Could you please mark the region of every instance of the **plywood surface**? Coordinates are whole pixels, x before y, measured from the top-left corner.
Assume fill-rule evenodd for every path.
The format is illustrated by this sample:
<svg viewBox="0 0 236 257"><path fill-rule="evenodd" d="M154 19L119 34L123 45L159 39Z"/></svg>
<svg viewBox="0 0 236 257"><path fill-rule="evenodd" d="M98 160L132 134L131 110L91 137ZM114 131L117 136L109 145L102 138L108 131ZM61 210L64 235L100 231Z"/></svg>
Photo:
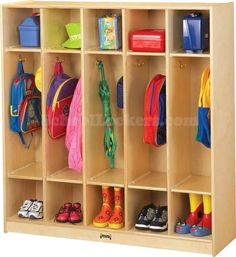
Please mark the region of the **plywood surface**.
<svg viewBox="0 0 236 257"><path fill-rule="evenodd" d="M8 173L8 177L11 178L20 179L37 180L43 180L42 167L42 163L32 163L28 165L12 171Z"/></svg>
<svg viewBox="0 0 236 257"><path fill-rule="evenodd" d="M233 59L232 5L169 3L89 3L66 3L28 2L4 4L3 23L4 92L3 97L4 120L8 120L8 114L11 82L16 73L15 65L20 53L25 60L25 71L34 72L41 65L43 69L43 88L42 97L43 129L36 135L32 148L28 151L23 150L15 135L9 129L9 124L5 123L5 172L5 201L6 205L5 226L7 231L11 231L41 234L102 241L100 234L110 234L113 242L209 253L218 253L235 235L235 228L231 225L236 223L235 212L231 211L225 219L225 210L235 205L234 184L234 136ZM47 131L46 114L46 99L53 72L53 67L57 58L62 59L65 72L70 75L82 79L83 109L83 148L84 168L82 174L68 168L68 152L65 146L65 137L55 141L50 138ZM144 144L142 121L145 89L152 77L159 72L167 76L167 115L170 119L167 128L167 144L158 148ZM182 236L175 234L174 230L177 217L185 218L189 212L188 193L207 194L213 197L213 235L205 238L194 238L190 235ZM175 123L175 121L197 118L197 104L200 87L201 72L209 63L212 69L212 150L207 149L195 141L197 125ZM181 49L181 18L192 10L198 10L210 16L211 30L211 50L200 54L187 54ZM115 134L118 140L118 146L115 157L115 169L110 170L108 160L103 151L104 123L93 123L94 117L103 120L101 101L98 92L100 77L96 64L97 59L103 59L106 77L110 90L112 116L121 123L115 123ZM101 186L124 187L125 228L115 231L106 228L99 230L91 225L94 217L100 209L102 199ZM109 11L122 14L122 49L115 51L103 51L98 48L98 37L97 18ZM133 52L129 50L128 35L130 31L146 27L166 29L166 53ZM151 203L168 205L168 232L155 234L148 231L137 231L134 226L138 214L143 206ZM18 44L18 37L14 26L31 13L33 8L41 12L41 48L21 48ZM79 201L83 205L84 222L76 226L56 224L54 220L55 215L64 202L72 202ZM16 214L19 206L30 197L44 200L45 220L33 222L19 219ZM62 49L61 44L67 38L65 23L81 21L82 48L78 50L72 49ZM124 110L117 109L116 101L116 83L123 74L124 80ZM10 158L13 148L18 152L22 151L21 155ZM220 229L224 218L225 235ZM224 41L218 31L223 31ZM9 20L12 16L14 22L10 25ZM134 124L129 123L131 119L136 119ZM56 31L56 37L52 36L52 31ZM222 87L222 80L228 87ZM222 53L222 45L226 49ZM217 65L222 61L223 65Z"/></svg>
<svg viewBox="0 0 236 257"><path fill-rule="evenodd" d="M91 185L98 185L109 186L124 187L124 169L114 168L116 169L108 169L99 173L96 175L87 179L87 183Z"/></svg>
<svg viewBox="0 0 236 257"><path fill-rule="evenodd" d="M206 194L211 195L211 176L196 176L192 175L187 177L181 181L173 187L172 192L187 193Z"/></svg>
<svg viewBox="0 0 236 257"><path fill-rule="evenodd" d="M163 191L167 191L167 174L163 172L160 172L150 171L137 178L136 179L129 183L128 187L130 188L139 189L152 190Z"/></svg>
<svg viewBox="0 0 236 257"><path fill-rule="evenodd" d="M50 181L66 183L71 183L82 184L83 182L83 176L82 172L80 172L70 169L67 167L65 168L60 170L53 173L49 175L48 174L47 181Z"/></svg>

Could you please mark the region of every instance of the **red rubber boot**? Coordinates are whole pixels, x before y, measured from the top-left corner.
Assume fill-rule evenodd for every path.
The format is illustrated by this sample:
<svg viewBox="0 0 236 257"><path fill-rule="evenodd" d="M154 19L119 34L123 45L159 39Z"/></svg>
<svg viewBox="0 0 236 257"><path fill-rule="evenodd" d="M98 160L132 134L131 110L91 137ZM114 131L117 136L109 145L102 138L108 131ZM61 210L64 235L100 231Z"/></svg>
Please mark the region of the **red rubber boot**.
<svg viewBox="0 0 236 257"><path fill-rule="evenodd" d="M115 206L112 215L108 223L109 223L109 228L114 229L119 229L123 227L124 226L123 217L123 190L120 188L114 188L114 190Z"/></svg>
<svg viewBox="0 0 236 257"><path fill-rule="evenodd" d="M99 228L103 228L107 226L108 226L108 222L110 219L112 215L112 212L114 204L114 192L113 188L109 187L104 187L103 185L102 190L103 202L102 207L100 211L96 217L94 218L93 223L94 226Z"/></svg>

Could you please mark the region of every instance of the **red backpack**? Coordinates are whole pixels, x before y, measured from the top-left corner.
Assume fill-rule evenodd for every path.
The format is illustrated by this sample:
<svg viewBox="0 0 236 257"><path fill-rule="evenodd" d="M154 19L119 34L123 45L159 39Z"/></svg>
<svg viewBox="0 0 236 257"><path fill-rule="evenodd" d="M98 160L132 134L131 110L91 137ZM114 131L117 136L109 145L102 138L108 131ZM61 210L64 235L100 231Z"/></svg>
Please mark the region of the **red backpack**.
<svg viewBox="0 0 236 257"><path fill-rule="evenodd" d="M51 83L49 91L47 97L47 104L46 108L48 124L48 131L50 136L55 139L64 136L66 132L68 118L69 114L70 106L75 89L79 79L72 78L63 72L63 68L60 62L56 62L54 70L54 77Z"/></svg>
<svg viewBox="0 0 236 257"><path fill-rule="evenodd" d="M144 143L153 145L158 146L162 145L166 143L166 76L158 74L152 79L147 88L145 93L144 106Z"/></svg>

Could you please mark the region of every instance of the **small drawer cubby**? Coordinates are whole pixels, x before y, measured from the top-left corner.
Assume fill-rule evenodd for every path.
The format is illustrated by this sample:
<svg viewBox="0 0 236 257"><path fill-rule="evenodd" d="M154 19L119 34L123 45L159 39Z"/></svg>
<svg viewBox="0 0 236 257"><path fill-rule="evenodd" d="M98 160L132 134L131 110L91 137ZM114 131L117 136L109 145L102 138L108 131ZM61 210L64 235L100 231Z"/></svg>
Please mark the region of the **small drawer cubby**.
<svg viewBox="0 0 236 257"><path fill-rule="evenodd" d="M128 196L127 205L127 215L128 219L127 223L128 229L134 230L135 232L154 233L149 230L140 230L135 228L135 225L138 219L138 217L143 208L151 204L153 204L157 207L162 206L167 206L167 193L165 192L149 190L132 189L128 189L127 198ZM167 234L167 231L163 232L160 235ZM156 233L159 235L161 233Z"/></svg>
<svg viewBox="0 0 236 257"><path fill-rule="evenodd" d="M210 194L211 192L211 150L196 140L198 120L198 101L200 92L201 80L201 75L204 70L209 64L209 58L189 58L173 57L171 60L171 78L170 82L171 88L169 91L169 99L170 103L168 116L172 118L169 119L169 139L168 143L170 144L169 152L169 156L172 160L169 165L170 170L172 191L177 192L200 192Z"/></svg>
<svg viewBox="0 0 236 257"><path fill-rule="evenodd" d="M85 103L92 103L85 105L85 115L86 119L85 124L86 128L85 139L85 145L87 145L86 162L86 169L87 183L95 185L107 185L124 187L124 138L123 115L123 110L118 108L116 97L116 89L118 80L123 76L122 61L122 57L113 55L87 55L85 60L86 72L87 75L85 79ZM115 154L115 166L112 170L109 166L109 161L104 152L104 135L105 131L104 122L103 106L99 94L99 83L101 79L101 76L97 66L97 60L102 60L104 65L105 75L109 87L110 95L110 103L111 111L114 122L114 131L117 141L117 148Z"/></svg>
<svg viewBox="0 0 236 257"><path fill-rule="evenodd" d="M27 218L19 218L18 216L18 212L23 204L25 200L30 200L30 199L34 200L43 201L43 182L41 181L28 180L18 179L8 179L7 181L7 185L6 189L9 194L8 202L6 204L6 215L9 220L17 220L28 221Z"/></svg>
<svg viewBox="0 0 236 257"><path fill-rule="evenodd" d="M169 12L170 34L170 43L169 41L170 47L170 51L171 55L175 56L176 55L177 56L181 54L185 54L185 50L183 48L183 19L184 17L195 13L196 14L201 14L205 23L203 23L203 28L201 29L205 29L209 31L202 36L207 39L209 43L209 47L205 50L204 50L202 54L204 55L208 55L210 52L210 36L209 19L210 19L209 15L209 10L170 10ZM200 55L202 55L196 52L195 56ZM190 21L189 25L192 22ZM197 37L197 35L194 36Z"/></svg>
<svg viewBox="0 0 236 257"><path fill-rule="evenodd" d="M157 74L161 74L165 75L165 57L129 56L127 63L127 92L126 105L129 125L127 128L127 149L128 177L128 183L130 188L142 188L165 191L167 190L167 149L166 144L158 147L150 145L144 143L143 139L144 129L144 100L146 88L153 77Z"/></svg>
<svg viewBox="0 0 236 257"><path fill-rule="evenodd" d="M47 182L47 203L45 211L45 218L48 222L52 223L56 222L55 219L56 215L60 209L60 208L64 206L65 203L80 203L81 205L81 209L84 217L84 215L83 192L83 186L81 185L71 183L51 182ZM83 221L77 224L79 225L83 225ZM56 224L60 224L62 223L58 223Z"/></svg>
<svg viewBox="0 0 236 257"><path fill-rule="evenodd" d="M46 136L45 134L46 149L46 159L47 181L62 181L67 182L82 183L83 178L82 176L82 172L78 172L68 168L68 151L65 145L65 136L58 139L51 138L47 130L47 123L45 124ZM71 77L80 79L81 75L81 61L80 54L57 53L46 53L45 56L45 76L44 74L45 82L45 90L44 97L46 102L47 95L50 87L51 81L53 77L55 63L61 60L64 72ZM55 159L55 155L57 158Z"/></svg>
<svg viewBox="0 0 236 257"><path fill-rule="evenodd" d="M95 53L100 50L105 52L112 53L118 53L116 54L122 53L122 49L116 50L101 50L99 46L99 36L98 21L99 17L106 15L115 14L121 15L123 10L119 9L85 9L84 12L84 32L85 30L84 37L84 43L85 51L88 53Z"/></svg>
<svg viewBox="0 0 236 257"><path fill-rule="evenodd" d="M134 31L148 29L165 29L165 10L160 10L162 9L156 10L149 9L145 10L136 10L130 9L132 10L126 10L125 15L126 13L126 36L125 34L126 40L126 44L127 42L126 48L129 49L129 33ZM136 53L129 50L128 49L128 54L134 54ZM160 54L164 54L162 53L157 53ZM153 55L156 53L152 53ZM142 17L141 19L139 18Z"/></svg>
<svg viewBox="0 0 236 257"><path fill-rule="evenodd" d="M11 157L7 159L5 164L7 173L9 177L14 178L28 178L38 180L42 180L42 130L40 129L34 132L33 133L33 138L30 133L23 135L25 140L27 144L31 143L28 149L22 144L18 133L14 132L10 129L10 122L6 123L5 136L7 141L6 148L6 153L9 153ZM4 106L4 120L9 121L10 117L10 111L11 87L13 80L16 76L17 72L17 64L19 59L22 59L25 72L34 74L36 70L40 67L40 58L41 58L39 53L29 53L9 52L5 54L5 63L8 68L8 72L5 76L5 80L6 86L4 89L4 99L6 99Z"/></svg>
<svg viewBox="0 0 236 257"><path fill-rule="evenodd" d="M52 9L43 9L44 21L43 19L44 37L44 47L46 50L46 52L70 51L71 49L64 48L63 47L62 45L69 37L67 33L66 28L65 26L69 23L80 23L80 9L60 9L54 8ZM79 49L72 49L79 52L81 50ZM81 35L80 36L80 40L82 40Z"/></svg>
<svg viewBox="0 0 236 257"><path fill-rule="evenodd" d="M21 48L20 43L19 31L18 27L26 18L30 16L34 13L40 13L40 9L36 8L8 8L3 10L3 18L5 22L3 27L4 35L3 43L7 50L11 51L24 50L24 48ZM31 48L35 51L38 50L35 48Z"/></svg>

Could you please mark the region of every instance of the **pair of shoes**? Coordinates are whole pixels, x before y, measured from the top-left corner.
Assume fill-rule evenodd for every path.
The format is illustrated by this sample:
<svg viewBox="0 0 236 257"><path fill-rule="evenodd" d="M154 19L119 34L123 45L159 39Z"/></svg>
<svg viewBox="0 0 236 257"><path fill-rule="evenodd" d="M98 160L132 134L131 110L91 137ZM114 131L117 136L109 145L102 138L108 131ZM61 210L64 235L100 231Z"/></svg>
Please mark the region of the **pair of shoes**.
<svg viewBox="0 0 236 257"><path fill-rule="evenodd" d="M151 231L158 232L162 232L166 231L168 227L168 223L167 206L158 206L158 207L153 204L149 204L149 205L143 207L138 216L137 221L134 227L141 230L145 230L150 229Z"/></svg>
<svg viewBox="0 0 236 257"><path fill-rule="evenodd" d="M182 234L189 234L189 233L193 236L200 237L207 236L211 234L212 222L211 223L212 218L211 207L211 197L207 195L202 195L204 196L193 194L189 194L190 204L190 208L191 210L189 215L186 221L184 222L183 223L180 219L177 223L175 229L177 233Z"/></svg>
<svg viewBox="0 0 236 257"><path fill-rule="evenodd" d="M73 224L78 223L80 223L82 220L82 214L81 205L80 203L76 203L72 204L73 203L65 203L63 207L62 206L57 214L56 213L55 220L60 223L64 223L69 222Z"/></svg>
<svg viewBox="0 0 236 257"><path fill-rule="evenodd" d="M37 219L42 219L43 217L43 202L41 201L30 199L27 200L26 199L20 208L18 212L18 217L22 218Z"/></svg>
<svg viewBox="0 0 236 257"><path fill-rule="evenodd" d="M103 228L108 226L109 228L114 229L119 229L123 227L124 226L123 217L123 192L121 188L115 188L102 186L102 193L103 201L101 210L93 220L93 225L98 228Z"/></svg>

